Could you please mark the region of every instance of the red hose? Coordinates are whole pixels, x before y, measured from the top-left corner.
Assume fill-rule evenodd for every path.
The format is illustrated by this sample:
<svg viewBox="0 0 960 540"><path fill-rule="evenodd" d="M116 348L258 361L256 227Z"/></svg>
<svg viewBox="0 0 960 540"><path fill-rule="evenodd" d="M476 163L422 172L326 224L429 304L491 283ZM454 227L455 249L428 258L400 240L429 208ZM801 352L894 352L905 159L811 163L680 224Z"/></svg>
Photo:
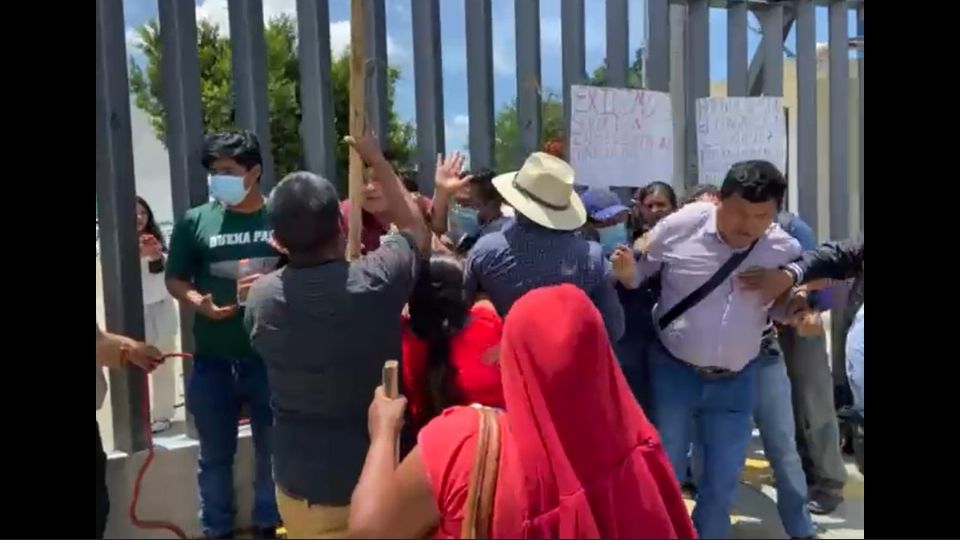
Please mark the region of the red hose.
<svg viewBox="0 0 960 540"><path fill-rule="evenodd" d="M135 480L132 499L128 511L129 517L135 527L146 530L168 530L178 538L186 540L187 536L181 528L170 522L138 519L137 508L143 480L147 470L154 458L154 454L149 397L149 380L147 376L143 377L144 390L142 394L142 410L144 431L147 442L147 456L140 468ZM188 359L193 357L190 353L173 353L161 356L161 362L176 357Z"/></svg>

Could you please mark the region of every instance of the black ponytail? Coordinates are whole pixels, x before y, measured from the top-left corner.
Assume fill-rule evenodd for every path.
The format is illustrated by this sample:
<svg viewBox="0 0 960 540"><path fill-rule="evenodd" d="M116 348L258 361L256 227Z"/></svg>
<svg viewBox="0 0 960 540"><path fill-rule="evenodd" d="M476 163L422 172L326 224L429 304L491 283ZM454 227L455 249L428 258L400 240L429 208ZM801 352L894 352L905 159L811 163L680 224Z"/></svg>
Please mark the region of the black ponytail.
<svg viewBox="0 0 960 540"><path fill-rule="evenodd" d="M458 402L459 396L450 395L448 381L451 339L465 327L468 314L468 307L463 294L463 270L460 262L454 257L438 255L432 257L422 268L409 303L410 328L417 337L427 342L427 375L422 382L422 387L414 390L427 397L425 405L425 419L433 418L448 406Z"/></svg>

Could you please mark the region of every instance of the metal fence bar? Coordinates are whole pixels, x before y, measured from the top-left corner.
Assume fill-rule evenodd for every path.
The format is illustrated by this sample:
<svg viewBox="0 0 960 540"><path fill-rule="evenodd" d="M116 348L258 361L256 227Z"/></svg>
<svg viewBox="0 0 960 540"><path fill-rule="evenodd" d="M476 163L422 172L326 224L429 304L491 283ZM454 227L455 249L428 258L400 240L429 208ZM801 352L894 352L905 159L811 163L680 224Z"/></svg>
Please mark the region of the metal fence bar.
<svg viewBox="0 0 960 540"><path fill-rule="evenodd" d="M764 66L761 88L764 96L783 96L783 57L784 27L783 4L768 4L758 8L756 12L761 25L762 32L764 37L761 43Z"/></svg>
<svg viewBox="0 0 960 540"><path fill-rule="evenodd" d="M494 166L494 110L493 77L492 19L491 0L468 0L465 4L465 33L467 64L467 90L468 98L470 167L474 169Z"/></svg>
<svg viewBox="0 0 960 540"><path fill-rule="evenodd" d="M860 231L864 232L864 140L865 136L864 125L864 49L862 45L858 52L858 63L859 121L858 154L859 165L858 169L859 177L859 219ZM864 37L864 8L862 3L857 6L858 35L862 38Z"/></svg>
<svg viewBox="0 0 960 540"><path fill-rule="evenodd" d="M796 14L796 37L797 103L797 173L798 211L800 216L813 230L819 239L818 177L817 81L816 36L816 8L814 0L797 0L795 8Z"/></svg>
<svg viewBox="0 0 960 540"><path fill-rule="evenodd" d="M761 96L763 84L764 60L764 53L766 37L762 37L761 43L750 62L748 77L748 90L750 96ZM784 3L783 25L781 35L781 46L783 40L789 33L794 23L795 15L791 3Z"/></svg>
<svg viewBox="0 0 960 540"><path fill-rule="evenodd" d="M747 2L742 0L732 0L728 4L727 17L727 95L731 97L738 97L747 96L748 72L747 21L748 17Z"/></svg>
<svg viewBox="0 0 960 540"><path fill-rule="evenodd" d="M511 157L516 161L510 164L497 163L496 167L500 169L518 167L527 155L539 149L541 143L542 119L540 36L539 0L523 0L515 3L515 30L517 81L517 118L520 144L519 155Z"/></svg>
<svg viewBox="0 0 960 540"><path fill-rule="evenodd" d="M644 69L645 84L647 89L664 92L669 91L670 79L670 15L669 0L647 0L647 48Z"/></svg>
<svg viewBox="0 0 960 540"><path fill-rule="evenodd" d="M846 0L831 1L828 10L829 132L829 192L830 238L839 240L849 236L849 99L848 18L848 6ZM831 334L833 346L833 373L835 383L845 384L846 379L843 347L846 331L844 306L838 303L833 307L831 319Z"/></svg>
<svg viewBox="0 0 960 540"><path fill-rule="evenodd" d="M434 184L434 172L437 154L444 152L445 141L442 74L439 0L410 0L413 38L414 60L413 66L415 90L418 176L418 184L422 193L432 196Z"/></svg>
<svg viewBox="0 0 960 540"><path fill-rule="evenodd" d="M561 0L562 67L562 75L564 110L564 126L570 126L571 85L583 84L586 79L585 72L585 51L584 0ZM568 134L565 138L565 153L568 157L570 153L570 138Z"/></svg>
<svg viewBox="0 0 960 540"><path fill-rule="evenodd" d="M142 290L136 219L135 187L123 7L123 0L97 0L96 63L96 184L100 226L100 240L105 313L107 330L142 340L145 336ZM146 389L144 384L146 375L136 367L110 371L111 396L115 447L128 453L146 449L142 402Z"/></svg>
<svg viewBox="0 0 960 540"><path fill-rule="evenodd" d="M334 110L331 91L331 53L328 0L297 0L298 49L300 76L301 123L300 127L305 168L338 184L335 153L337 143L334 127Z"/></svg>
<svg viewBox="0 0 960 540"><path fill-rule="evenodd" d="M849 98L849 76L848 41L848 8L846 0L835 0L828 8L829 107L830 189L830 234L833 239L843 239L849 235Z"/></svg>
<svg viewBox="0 0 960 540"><path fill-rule="evenodd" d="M388 89L388 70L385 4L384 0L365 0L366 4L365 9L367 16L365 34L366 67L368 75L365 91L366 111L368 125L382 142L386 143L389 126Z"/></svg>
<svg viewBox="0 0 960 540"><path fill-rule="evenodd" d="M688 0L688 30L686 36L687 50L685 55L687 67L687 83L685 91L686 128L685 133L687 165L686 169L685 186L689 188L696 185L698 181L698 168L696 110L696 99L710 96L709 63L709 9L708 0Z"/></svg>
<svg viewBox="0 0 960 540"><path fill-rule="evenodd" d="M269 109L267 92L266 54L262 0L228 0L228 4L236 123L243 128L251 131L256 134L260 142L263 162L260 186L264 194L268 194L276 182L269 119Z"/></svg>
<svg viewBox="0 0 960 540"><path fill-rule="evenodd" d="M628 0L606 0L606 64L607 86L625 88L627 84L627 74L629 62L628 22Z"/></svg>
<svg viewBox="0 0 960 540"><path fill-rule="evenodd" d="M202 111L200 91L200 71L198 58L195 4L194 0L163 0L158 3L161 49L162 96L166 123L166 144L170 166L172 203L175 220L180 218L189 209L205 202L208 198L206 175L201 163L203 139ZM191 309L180 307L180 327L181 347L182 351L194 351L194 342L192 329L194 313ZM192 369L192 360L182 359L184 381L189 379ZM186 412L188 435L195 438L196 432L191 413Z"/></svg>
<svg viewBox="0 0 960 540"><path fill-rule="evenodd" d="M670 183L677 193L687 193L686 182L689 165L686 150L687 101L685 93L688 87L688 63L687 59L688 7L685 3L670 3L668 7L669 27L669 67L668 89L671 99L674 147L673 152L674 158L673 177Z"/></svg>

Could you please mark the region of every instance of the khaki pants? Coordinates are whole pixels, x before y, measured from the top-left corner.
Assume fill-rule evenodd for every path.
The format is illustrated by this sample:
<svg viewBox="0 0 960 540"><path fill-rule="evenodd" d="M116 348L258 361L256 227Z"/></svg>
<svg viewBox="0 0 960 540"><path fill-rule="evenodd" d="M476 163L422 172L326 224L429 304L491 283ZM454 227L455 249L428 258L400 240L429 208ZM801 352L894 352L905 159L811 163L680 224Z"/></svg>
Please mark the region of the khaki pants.
<svg viewBox="0 0 960 540"><path fill-rule="evenodd" d="M276 498L278 507L288 539L308 539L315 538L326 539L345 538L348 528L349 506L339 507L335 506L311 505L303 500L295 498L285 493L278 487L276 491Z"/></svg>

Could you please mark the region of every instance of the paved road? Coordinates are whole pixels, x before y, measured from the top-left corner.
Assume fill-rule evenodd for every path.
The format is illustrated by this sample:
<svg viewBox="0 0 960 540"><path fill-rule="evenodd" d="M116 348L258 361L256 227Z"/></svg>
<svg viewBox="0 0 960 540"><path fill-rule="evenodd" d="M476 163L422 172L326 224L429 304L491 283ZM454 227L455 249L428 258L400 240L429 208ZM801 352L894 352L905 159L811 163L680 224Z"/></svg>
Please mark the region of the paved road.
<svg viewBox="0 0 960 540"><path fill-rule="evenodd" d="M773 486L773 475L768 462L763 453L758 433L755 429L751 453L747 460L733 516L733 538L754 539L788 538L782 527L776 508L776 491ZM847 460L848 480L844 490L845 501L837 511L828 516L812 516L819 529L818 534L821 538L864 538L864 479L851 458ZM693 502L688 500L688 506L692 508Z"/></svg>

